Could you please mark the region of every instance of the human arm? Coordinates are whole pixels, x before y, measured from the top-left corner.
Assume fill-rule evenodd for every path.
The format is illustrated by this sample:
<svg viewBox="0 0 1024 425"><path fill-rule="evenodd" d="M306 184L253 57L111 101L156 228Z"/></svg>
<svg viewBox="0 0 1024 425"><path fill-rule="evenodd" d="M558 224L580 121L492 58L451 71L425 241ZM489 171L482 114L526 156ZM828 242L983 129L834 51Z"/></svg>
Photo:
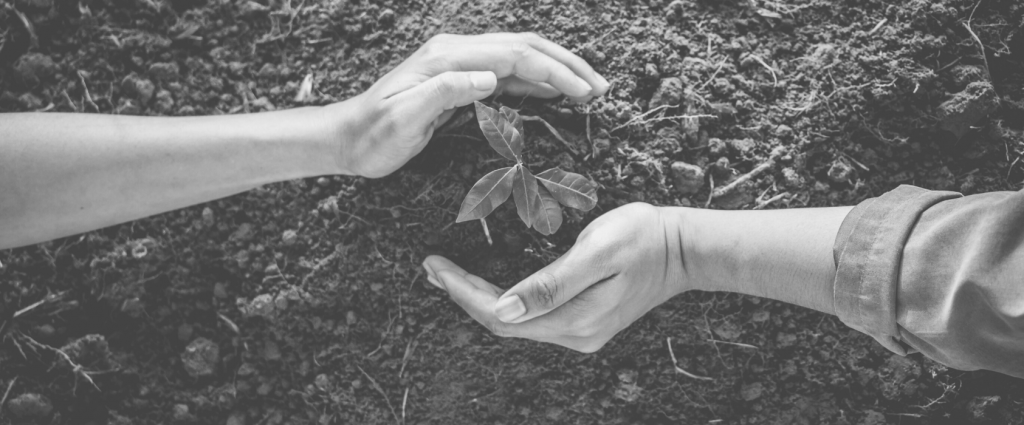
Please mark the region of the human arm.
<svg viewBox="0 0 1024 425"><path fill-rule="evenodd" d="M379 178L396 170L423 149L437 127L447 122L456 108L498 93L549 98L564 95L581 102L605 93L610 85L583 60L560 46L533 34L488 34L477 36L440 35L433 38L361 95L332 105L256 114L201 117L140 117L81 114L34 113L0 114L0 239L0 249L26 245L83 232L235 194L270 182L329 174L345 174Z"/></svg>
<svg viewBox="0 0 1024 425"><path fill-rule="evenodd" d="M757 212L726 212L673 208L623 207L596 219L564 257L505 292L494 287L495 297L484 297L465 284L461 269L433 256L426 263L437 270L434 279L476 318L501 334L545 340L583 351L593 351L642 314L681 291L692 289L736 292L779 300L837 315L846 325L868 334L897 355L918 351L945 365L964 370L987 369L1024 378L1024 202L1024 192L998 192L962 197L958 194L902 186L880 197L870 199L853 208L797 209ZM499 320L499 312L518 311L512 294L519 295L529 319L517 324ZM591 263L579 263L572 273L559 274L567 258L582 256L573 250L599 252ZM588 232L614 236L611 241L593 245ZM602 230L606 227L626 229L621 231ZM467 278L483 287L478 278ZM682 241L671 244L673 235Z"/></svg>
<svg viewBox="0 0 1024 425"><path fill-rule="evenodd" d="M443 288L476 319L499 335L524 337L562 345L584 352L595 352L613 336L654 307L687 290L728 291L773 298L831 313L831 288L835 270L830 248L849 207L768 211L717 211L632 204L611 211L597 219L582 232L573 248L557 260L505 292L440 257L429 257L424 263L432 282Z"/></svg>

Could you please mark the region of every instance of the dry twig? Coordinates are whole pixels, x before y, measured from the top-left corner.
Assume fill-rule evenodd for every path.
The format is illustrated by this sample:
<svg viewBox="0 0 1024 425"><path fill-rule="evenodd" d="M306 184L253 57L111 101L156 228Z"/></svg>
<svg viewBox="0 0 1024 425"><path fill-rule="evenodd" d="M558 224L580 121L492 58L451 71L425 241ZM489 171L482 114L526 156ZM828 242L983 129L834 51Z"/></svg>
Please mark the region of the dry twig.
<svg viewBox="0 0 1024 425"><path fill-rule="evenodd" d="M382 387L369 375L360 367L357 364L357 367L360 371L370 382L376 391L380 393L385 400L397 423L402 423L389 399L386 394Z"/></svg>
<svg viewBox="0 0 1024 425"><path fill-rule="evenodd" d="M671 343L671 337L667 337L667 342L668 348L673 365L676 371L681 374L690 378L700 380L713 380L712 378L703 376L695 375L679 367L678 363L673 351Z"/></svg>
<svg viewBox="0 0 1024 425"><path fill-rule="evenodd" d="M745 174L739 177L727 185L712 191L712 198L718 198L727 195L741 185L749 181L758 175L770 168L774 165L774 158L772 158Z"/></svg>
<svg viewBox="0 0 1024 425"><path fill-rule="evenodd" d="M533 121L540 122L545 125L552 134L571 152L575 155L578 155L579 153L575 146L571 144L561 136L561 135L552 125L542 118L538 116L533 116L521 115L521 118L525 121Z"/></svg>

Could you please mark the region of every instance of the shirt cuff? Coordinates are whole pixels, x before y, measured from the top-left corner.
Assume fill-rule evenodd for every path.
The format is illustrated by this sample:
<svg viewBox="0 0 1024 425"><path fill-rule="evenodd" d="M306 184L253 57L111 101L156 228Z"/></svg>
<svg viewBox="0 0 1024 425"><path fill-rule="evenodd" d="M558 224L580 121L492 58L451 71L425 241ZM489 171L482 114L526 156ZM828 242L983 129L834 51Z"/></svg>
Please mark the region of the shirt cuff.
<svg viewBox="0 0 1024 425"><path fill-rule="evenodd" d="M834 303L837 316L848 326L871 336L886 348L900 355L906 355L909 349L902 344L896 319L897 307L897 296L903 248L920 216L925 210L942 201L963 196L956 192L931 191L912 186L903 185L881 196L864 201L853 209L844 220L837 235L833 252L837 270L834 286Z"/></svg>

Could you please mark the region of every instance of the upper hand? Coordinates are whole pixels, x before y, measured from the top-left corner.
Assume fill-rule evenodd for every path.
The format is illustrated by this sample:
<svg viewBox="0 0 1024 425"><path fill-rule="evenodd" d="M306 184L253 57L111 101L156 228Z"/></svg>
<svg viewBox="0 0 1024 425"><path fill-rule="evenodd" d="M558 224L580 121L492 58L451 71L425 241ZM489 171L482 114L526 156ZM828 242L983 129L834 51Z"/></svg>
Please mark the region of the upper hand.
<svg viewBox="0 0 1024 425"><path fill-rule="evenodd" d="M341 172L369 177L380 177L395 171L423 149L435 130L449 119L457 108L498 93L549 98L564 95L577 101L585 101L608 92L609 83L594 71L587 62L562 47L535 34L495 33L475 36L441 35L433 37L410 57L375 83L369 90L353 99L323 108L324 119L328 127L328 138L342 143L337 162Z"/></svg>
<svg viewBox="0 0 1024 425"><path fill-rule="evenodd" d="M595 352L617 333L653 308L675 295L688 289L682 254L682 241L679 233L658 208L647 204L635 203L618 208L598 218L581 233L575 245L559 259L506 291L472 275L443 257L431 256L423 262L430 281L443 290L475 319L497 335L507 337L519 337L557 344L582 352Z"/></svg>

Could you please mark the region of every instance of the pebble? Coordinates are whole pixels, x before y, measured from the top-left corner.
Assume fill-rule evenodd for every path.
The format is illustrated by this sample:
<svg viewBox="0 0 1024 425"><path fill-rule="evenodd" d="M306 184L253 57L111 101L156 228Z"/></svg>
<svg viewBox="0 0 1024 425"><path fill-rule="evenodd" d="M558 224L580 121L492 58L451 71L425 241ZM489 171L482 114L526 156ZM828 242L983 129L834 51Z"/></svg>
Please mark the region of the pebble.
<svg viewBox="0 0 1024 425"><path fill-rule="evenodd" d="M746 401L752 401L757 399L761 397L763 393L763 385L759 382L757 383L747 384L742 386L740 394L742 398Z"/></svg>
<svg viewBox="0 0 1024 425"><path fill-rule="evenodd" d="M788 167L782 170L783 179L784 185L790 188L796 189L804 187L805 183L805 180L794 168Z"/></svg>
<svg viewBox="0 0 1024 425"><path fill-rule="evenodd" d="M352 326L356 324L358 319L357 318L356 313L353 311L348 311L346 314L346 322L348 326Z"/></svg>
<svg viewBox="0 0 1024 425"><path fill-rule="evenodd" d="M297 232L294 230L285 230L282 234L282 242L286 245L294 245L297 240Z"/></svg>
<svg viewBox="0 0 1024 425"><path fill-rule="evenodd" d="M742 139L731 139L726 142L733 151L740 154L744 154L752 150L756 146L756 142L752 139L748 138Z"/></svg>
<svg viewBox="0 0 1024 425"><path fill-rule="evenodd" d="M688 195L696 193L703 187L705 174L701 167L681 161L677 161L671 165L671 169L674 180L676 190L683 195Z"/></svg>
<svg viewBox="0 0 1024 425"><path fill-rule="evenodd" d="M172 416L174 420L179 421L187 421L191 419L190 410L188 406L184 404L177 404L173 406Z"/></svg>
<svg viewBox="0 0 1024 425"><path fill-rule="evenodd" d="M219 360L219 348L217 344L205 338L200 337L192 341L181 355L181 359L187 373L194 378L211 375L215 372L216 366Z"/></svg>
<svg viewBox="0 0 1024 425"><path fill-rule="evenodd" d="M209 207L205 207L201 213L203 224L207 226L213 226L215 218L213 210Z"/></svg>
<svg viewBox="0 0 1024 425"><path fill-rule="evenodd" d="M148 72L151 77L158 81L171 81L175 80L179 77L180 69L176 63L170 62L161 62L150 65Z"/></svg>
<svg viewBox="0 0 1024 425"><path fill-rule="evenodd" d="M273 316L275 311L274 297L269 294L261 294L249 301L244 298L239 298L238 303L242 314L247 317L260 316L260 317L269 318Z"/></svg>

